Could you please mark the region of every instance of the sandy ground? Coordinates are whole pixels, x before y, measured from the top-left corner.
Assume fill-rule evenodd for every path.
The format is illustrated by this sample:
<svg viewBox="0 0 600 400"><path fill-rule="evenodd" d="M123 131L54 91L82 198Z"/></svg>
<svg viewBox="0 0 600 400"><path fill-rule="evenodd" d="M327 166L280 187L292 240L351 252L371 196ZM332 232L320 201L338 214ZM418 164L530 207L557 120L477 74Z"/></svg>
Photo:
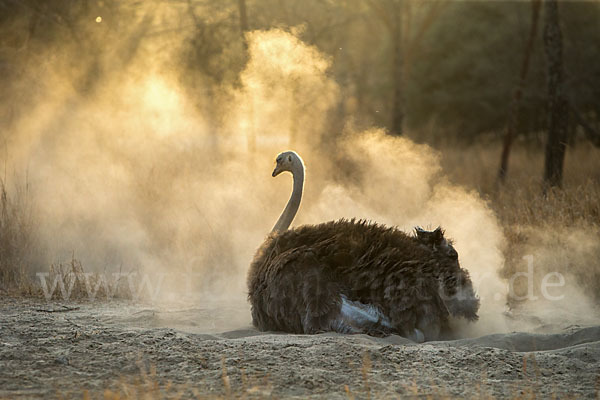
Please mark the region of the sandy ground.
<svg viewBox="0 0 600 400"><path fill-rule="evenodd" d="M555 334L516 333L491 335L473 339L417 344L401 337L375 338L363 335L344 336L333 334L309 335L264 334L248 326L232 330L221 330L246 311L213 307L160 309L124 302L64 303L5 298L0 298L0 398L81 397L87 390L92 398L103 398L109 392L136 397L145 394L151 397L267 397L328 398L467 397L478 398L491 396L500 398L534 394L542 398L550 397L597 398L600 394L600 326L572 327Z"/></svg>

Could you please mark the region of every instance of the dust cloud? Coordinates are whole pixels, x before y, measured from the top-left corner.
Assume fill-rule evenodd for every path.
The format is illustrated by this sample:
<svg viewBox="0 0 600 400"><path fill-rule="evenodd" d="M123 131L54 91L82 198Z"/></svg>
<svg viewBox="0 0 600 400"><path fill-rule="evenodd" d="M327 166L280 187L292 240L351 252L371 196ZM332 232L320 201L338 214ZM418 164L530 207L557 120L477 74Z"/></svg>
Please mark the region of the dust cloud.
<svg viewBox="0 0 600 400"><path fill-rule="evenodd" d="M273 179L270 175L276 153L292 148L305 159L307 170L304 198L294 225L311 224L342 217L367 218L409 231L416 225L432 228L442 226L460 254L461 265L471 273L482 302L480 323L463 328L466 335L510 330L504 319L509 280L497 275L504 264L504 235L494 214L477 193L448 182L440 167L440 154L427 146L416 144L404 137L394 138L375 128L366 132L355 132L349 124L341 138L333 141L328 119L340 100L338 85L327 75L331 60L300 39L301 29L293 32L278 29L247 34L248 60L236 85L203 90L201 81L192 93L181 78L165 47L177 42L172 38L166 43L152 43L137 53L125 69L111 72L109 60L114 54L108 52L96 68L97 85L84 97L77 94L66 80L71 71L64 61L74 55L73 49L63 49L30 73L47 74L46 85L13 127L5 144L7 165L14 171L26 171L30 196L35 204L39 251L30 272L46 271L50 264L63 263L74 257L82 262L85 271L108 274L137 273L137 280L153 286L151 300L157 303L227 301L247 311L245 274L254 252L274 224L287 201L292 184L288 174ZM249 313L244 312L237 324L250 324Z"/></svg>
<svg viewBox="0 0 600 400"><path fill-rule="evenodd" d="M481 299L480 320L477 324L464 327L465 334L473 335L508 330L501 316L506 310L507 285L496 273L503 267L504 259L502 253L504 242L502 231L493 213L477 193L452 184L445 179L439 163L440 154L425 145L419 145L404 137L391 137L380 129L349 136L343 143L341 149L361 173L355 182L330 184L325 186L316 204L303 212L311 216L309 223L349 216L374 220L389 225L395 225L406 231L411 231L416 225L432 229L440 225L446 230L446 237L454 240L463 267L469 270L476 289Z"/></svg>
<svg viewBox="0 0 600 400"><path fill-rule="evenodd" d="M597 272L597 264L600 259L600 232L592 226L581 224L569 227L558 227L549 225L543 229L526 226L519 227L519 233L522 237L522 244L515 250L516 256L522 256L521 262L515 267L515 272L507 278L511 281L512 298L516 299L520 306L514 313L529 326L544 330L552 330L559 326L576 325L588 326L598 324L600 316L595 303L598 299L598 286L600 279Z"/></svg>

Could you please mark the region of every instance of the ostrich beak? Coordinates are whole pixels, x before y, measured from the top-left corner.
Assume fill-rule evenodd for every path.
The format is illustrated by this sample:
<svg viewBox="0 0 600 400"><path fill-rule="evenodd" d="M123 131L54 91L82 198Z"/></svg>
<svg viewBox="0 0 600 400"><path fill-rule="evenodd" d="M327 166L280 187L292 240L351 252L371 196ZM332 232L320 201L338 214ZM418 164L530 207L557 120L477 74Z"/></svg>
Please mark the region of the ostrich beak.
<svg viewBox="0 0 600 400"><path fill-rule="evenodd" d="M283 171L279 170L279 165L277 165L273 171L272 173L272 177L275 177Z"/></svg>

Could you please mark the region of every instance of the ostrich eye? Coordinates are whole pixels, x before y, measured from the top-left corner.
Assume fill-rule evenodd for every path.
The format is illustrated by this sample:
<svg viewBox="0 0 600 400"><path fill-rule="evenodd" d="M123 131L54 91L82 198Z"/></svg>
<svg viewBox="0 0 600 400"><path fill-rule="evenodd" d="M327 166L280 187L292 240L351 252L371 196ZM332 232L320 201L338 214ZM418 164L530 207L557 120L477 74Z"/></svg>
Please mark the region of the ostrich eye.
<svg viewBox="0 0 600 400"><path fill-rule="evenodd" d="M277 163L281 163L282 159L281 158L277 158L276 161Z"/></svg>

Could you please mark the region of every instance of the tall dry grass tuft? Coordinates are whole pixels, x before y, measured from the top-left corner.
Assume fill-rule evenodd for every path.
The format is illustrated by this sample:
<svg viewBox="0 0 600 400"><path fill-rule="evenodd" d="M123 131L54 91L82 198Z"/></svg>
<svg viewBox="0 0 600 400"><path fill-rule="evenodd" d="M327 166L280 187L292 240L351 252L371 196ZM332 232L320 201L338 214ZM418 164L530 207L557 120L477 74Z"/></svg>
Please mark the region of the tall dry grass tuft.
<svg viewBox="0 0 600 400"><path fill-rule="evenodd" d="M569 185L563 189L557 188L548 189L544 192L539 185L523 183L519 185L512 185L494 193L491 197L497 213L505 226L518 225L556 226L558 225L567 227L583 225L590 226L600 226L600 186L597 181L589 179L581 183Z"/></svg>
<svg viewBox="0 0 600 400"><path fill-rule="evenodd" d="M10 193L4 180L0 179L0 290L7 292L31 293L34 289L28 272L28 265L31 253L35 245L35 237L33 207L29 197L29 189L27 184L20 186L16 185Z"/></svg>
<svg viewBox="0 0 600 400"><path fill-rule="evenodd" d="M43 294L47 300L53 299L58 300L94 301L96 299L106 300L119 299L132 299L134 294L128 285L128 281L126 277L121 277L111 282L110 283L105 275L97 273L86 272L81 261L75 258L74 252L69 262L51 264L41 291L36 287L36 293Z"/></svg>
<svg viewBox="0 0 600 400"><path fill-rule="evenodd" d="M36 256L42 251L36 228L40 222L34 204L27 181L23 184L14 186L9 189L6 184L6 180L0 179L0 294L32 296L40 297L45 295L43 286L37 278L34 266ZM107 282L99 273L86 273L80 261L73 256L70 261L65 263L55 263L47 267L47 280L50 285L58 280L67 288L68 296L61 290L57 290L52 293L51 298L81 300L98 298L113 299L111 298L129 299L133 296L121 279L114 283Z"/></svg>

